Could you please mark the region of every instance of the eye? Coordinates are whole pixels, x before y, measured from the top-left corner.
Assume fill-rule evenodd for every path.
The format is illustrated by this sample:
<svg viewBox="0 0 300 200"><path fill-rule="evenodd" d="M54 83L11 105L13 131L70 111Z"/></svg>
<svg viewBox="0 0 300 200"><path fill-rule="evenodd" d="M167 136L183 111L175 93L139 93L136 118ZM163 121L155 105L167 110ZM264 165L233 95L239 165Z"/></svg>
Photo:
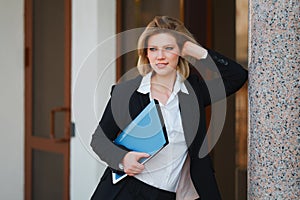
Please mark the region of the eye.
<svg viewBox="0 0 300 200"><path fill-rule="evenodd" d="M165 48L165 49L169 51L173 50L174 48L170 46Z"/></svg>
<svg viewBox="0 0 300 200"><path fill-rule="evenodd" d="M151 51L156 51L157 49L153 47L149 47L148 50Z"/></svg>

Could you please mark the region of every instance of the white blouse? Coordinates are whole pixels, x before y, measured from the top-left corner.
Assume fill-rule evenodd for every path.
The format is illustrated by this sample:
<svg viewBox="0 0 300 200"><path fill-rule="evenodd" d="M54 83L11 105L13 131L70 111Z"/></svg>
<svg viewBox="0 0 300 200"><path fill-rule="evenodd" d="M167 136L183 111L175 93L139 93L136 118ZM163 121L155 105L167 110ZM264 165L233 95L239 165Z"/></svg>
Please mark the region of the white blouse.
<svg viewBox="0 0 300 200"><path fill-rule="evenodd" d="M177 75L172 94L170 96L166 104L167 105L160 104L161 109L169 140L169 144L165 147L156 155L147 162L145 164L145 168L143 172L135 176L138 179L148 184L161 189L173 192L176 192L181 174L181 170L186 159L187 155L187 148L184 135L179 107L178 92L181 91L188 94L186 87L183 82L181 76L178 72ZM139 87L137 91L144 94L148 93L151 100L150 80L151 82L152 71L145 76L143 78Z"/></svg>

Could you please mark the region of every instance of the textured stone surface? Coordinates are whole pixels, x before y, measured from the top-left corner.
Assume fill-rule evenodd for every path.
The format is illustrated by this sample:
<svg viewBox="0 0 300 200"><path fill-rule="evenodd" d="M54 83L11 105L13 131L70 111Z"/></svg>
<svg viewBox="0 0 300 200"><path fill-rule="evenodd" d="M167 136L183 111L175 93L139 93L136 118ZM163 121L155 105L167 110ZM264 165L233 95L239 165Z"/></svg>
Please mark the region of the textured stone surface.
<svg viewBox="0 0 300 200"><path fill-rule="evenodd" d="M300 107L300 85L299 81L300 77L300 42L299 38L300 26L300 15L299 0L249 0L249 7L249 112L249 143L248 150L249 154L248 175L248 199L300 199Z"/></svg>

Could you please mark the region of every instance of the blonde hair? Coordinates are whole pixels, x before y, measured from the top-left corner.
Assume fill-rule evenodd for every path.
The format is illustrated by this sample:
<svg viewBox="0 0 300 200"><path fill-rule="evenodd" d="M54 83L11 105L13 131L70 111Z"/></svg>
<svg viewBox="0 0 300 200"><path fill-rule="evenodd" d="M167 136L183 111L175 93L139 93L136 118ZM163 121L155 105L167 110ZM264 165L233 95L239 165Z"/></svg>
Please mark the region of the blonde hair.
<svg viewBox="0 0 300 200"><path fill-rule="evenodd" d="M194 38L191 33L187 30L183 23L176 19L166 16L156 16L147 26L143 33L140 36L138 42L138 55L139 57L138 61L137 66L139 73L143 76L152 71L149 61L147 57L147 48L149 37L161 33L167 33L173 36L176 40L178 46L181 51L183 46L186 41L190 41L197 44L196 40ZM177 69L184 79L188 77L190 72L189 67L187 60L180 56L179 57L178 65Z"/></svg>

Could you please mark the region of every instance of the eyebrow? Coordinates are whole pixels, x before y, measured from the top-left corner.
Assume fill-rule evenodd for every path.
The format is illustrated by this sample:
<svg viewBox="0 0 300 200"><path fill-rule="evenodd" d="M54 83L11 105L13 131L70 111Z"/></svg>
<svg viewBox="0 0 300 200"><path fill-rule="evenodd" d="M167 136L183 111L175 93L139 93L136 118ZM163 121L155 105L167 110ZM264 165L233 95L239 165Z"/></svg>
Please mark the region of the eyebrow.
<svg viewBox="0 0 300 200"><path fill-rule="evenodd" d="M174 44L167 44L161 47L176 46ZM148 45L148 49L150 47L157 47L159 46L153 45Z"/></svg>

